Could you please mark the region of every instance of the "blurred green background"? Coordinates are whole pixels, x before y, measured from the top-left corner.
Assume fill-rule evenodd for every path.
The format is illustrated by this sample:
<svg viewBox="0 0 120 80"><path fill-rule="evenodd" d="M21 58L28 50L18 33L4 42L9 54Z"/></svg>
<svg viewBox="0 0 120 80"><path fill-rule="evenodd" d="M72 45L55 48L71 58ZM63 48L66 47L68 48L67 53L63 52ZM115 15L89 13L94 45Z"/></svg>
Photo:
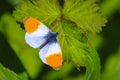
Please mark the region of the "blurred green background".
<svg viewBox="0 0 120 80"><path fill-rule="evenodd" d="M75 66L74 66L71 64L65 64L62 69L63 70L57 71L52 70L49 66L47 66L42 63L41 62L38 55L39 49L33 49L27 45L24 39L24 37L25 31L21 28L19 24L16 23L12 15L13 10L14 12L14 7L21 1L19 0L0 0L0 62L4 67L8 68L18 74L22 76L24 75L24 77L28 79L41 80L82 80L83 77L85 72L85 68L83 67L79 68L82 70L80 71L78 71ZM96 0L97 3L100 7L103 13L107 18L108 22L101 32L100 33L96 35L90 36L90 41L91 41L93 46L95 47L98 52L100 57L101 63L101 80L120 80L120 0Z"/></svg>

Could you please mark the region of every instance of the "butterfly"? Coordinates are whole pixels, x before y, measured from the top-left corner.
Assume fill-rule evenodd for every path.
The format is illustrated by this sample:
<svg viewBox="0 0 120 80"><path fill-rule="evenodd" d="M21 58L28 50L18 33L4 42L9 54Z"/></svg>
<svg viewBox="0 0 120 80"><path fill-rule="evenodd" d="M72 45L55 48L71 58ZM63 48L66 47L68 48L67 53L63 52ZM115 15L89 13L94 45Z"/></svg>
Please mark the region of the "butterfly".
<svg viewBox="0 0 120 80"><path fill-rule="evenodd" d="M23 21L26 32L25 35L25 40L28 45L34 48L40 48L39 56L43 63L47 64L48 65L53 68L53 69L58 70L61 68L63 60L61 49L59 44L57 40L57 37L59 33L58 32L54 33L56 32L51 32L50 29L49 29L42 23L38 20L30 16L31 17L26 17Z"/></svg>

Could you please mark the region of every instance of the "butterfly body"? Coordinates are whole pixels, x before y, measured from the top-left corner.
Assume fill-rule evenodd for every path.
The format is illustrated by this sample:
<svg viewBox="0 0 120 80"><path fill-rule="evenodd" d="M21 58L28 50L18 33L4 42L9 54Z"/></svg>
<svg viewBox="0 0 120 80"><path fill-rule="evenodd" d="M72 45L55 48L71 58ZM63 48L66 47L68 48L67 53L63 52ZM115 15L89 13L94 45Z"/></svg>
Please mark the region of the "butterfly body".
<svg viewBox="0 0 120 80"><path fill-rule="evenodd" d="M49 33L47 37L46 38L45 36L46 40L40 47L41 50L48 42L57 42L57 39L56 39L58 35L58 31L57 33Z"/></svg>
<svg viewBox="0 0 120 80"><path fill-rule="evenodd" d="M58 32L55 33L50 31L46 26L39 21L34 18L30 17L27 17L24 21L25 30L27 31L25 35L25 39L27 44L32 47L35 48L40 48L39 56L43 63L47 64L56 70L60 69L60 68L62 65L62 54L60 46L57 40Z"/></svg>

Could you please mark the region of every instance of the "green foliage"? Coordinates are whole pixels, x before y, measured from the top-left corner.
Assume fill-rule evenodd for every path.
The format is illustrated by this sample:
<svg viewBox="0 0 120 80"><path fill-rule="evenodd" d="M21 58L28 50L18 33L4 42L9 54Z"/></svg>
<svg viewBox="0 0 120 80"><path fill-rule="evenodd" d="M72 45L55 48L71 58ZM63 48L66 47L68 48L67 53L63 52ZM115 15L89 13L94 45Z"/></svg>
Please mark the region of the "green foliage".
<svg viewBox="0 0 120 80"><path fill-rule="evenodd" d="M60 16L59 6L57 4L56 0L37 0L39 1L31 0L22 0L19 6L16 7L16 12L15 10L13 15L17 21L22 22L23 22L23 19L27 16L31 16L38 19L42 22L48 25L51 25L54 20Z"/></svg>
<svg viewBox="0 0 120 80"><path fill-rule="evenodd" d="M89 38L91 42L91 44L93 47L94 48L97 50L102 46L104 40L102 36L103 35L97 34L99 35L96 35L92 36L94 35L89 35Z"/></svg>
<svg viewBox="0 0 120 80"><path fill-rule="evenodd" d="M119 80L120 78L120 46L119 48L119 52L118 50L117 54L113 55L113 54L109 56L109 57L106 63L102 76L102 80Z"/></svg>
<svg viewBox="0 0 120 80"><path fill-rule="evenodd" d="M88 61L86 65L87 69L86 74L86 80L100 80L100 76L99 78L100 74L100 63L99 56L97 54L96 50L92 48L91 47L89 54L87 54L87 60L88 58L87 62Z"/></svg>
<svg viewBox="0 0 120 80"><path fill-rule="evenodd" d="M13 15L16 20L16 21L23 22L23 19L27 16L31 16L38 19L39 20L48 26L51 30L56 32L60 32L60 34L58 38L62 50L64 61L69 62L73 62L76 66L78 68L81 66L86 66L86 80L97 80L99 79L100 67L100 63L98 55L96 51L91 47L89 42L88 41L88 35L92 33L93 34L100 31L102 26L104 26L106 22L106 20L102 15L100 11L98 6L91 0L65 0L64 5L60 5L58 0L22 0L19 6L17 6L15 11L14 11Z"/></svg>
<svg viewBox="0 0 120 80"><path fill-rule="evenodd" d="M6 37L10 45L15 52L18 57L22 63L22 64L25 68L28 73L31 77L31 78L35 78L40 71L41 71L42 65L39 58L37 53L38 53L39 50L38 49L36 50L33 49L26 44L25 45L25 41L24 37L25 31L22 30L18 24L16 24L15 20L13 18L10 14L5 14L1 17L1 21L0 23L2 26L0 32L2 32Z"/></svg>
<svg viewBox="0 0 120 80"><path fill-rule="evenodd" d="M82 28L84 30L95 34L97 32L101 31L101 27L105 25L106 20L102 15L100 11L98 6L95 4L93 0L85 0L87 1L81 0L64 0L66 1L62 12L63 12L63 16L68 19L76 23L78 27Z"/></svg>
<svg viewBox="0 0 120 80"><path fill-rule="evenodd" d="M105 1L101 4L101 8L105 15L109 17L110 16L116 12L116 10L120 9L119 6L120 8L120 0L114 0L108 1L110 0L103 0Z"/></svg>
<svg viewBox="0 0 120 80"><path fill-rule="evenodd" d="M2 66L4 65L0 64L0 80L28 80L25 73L24 73L20 76L15 73L12 71Z"/></svg>

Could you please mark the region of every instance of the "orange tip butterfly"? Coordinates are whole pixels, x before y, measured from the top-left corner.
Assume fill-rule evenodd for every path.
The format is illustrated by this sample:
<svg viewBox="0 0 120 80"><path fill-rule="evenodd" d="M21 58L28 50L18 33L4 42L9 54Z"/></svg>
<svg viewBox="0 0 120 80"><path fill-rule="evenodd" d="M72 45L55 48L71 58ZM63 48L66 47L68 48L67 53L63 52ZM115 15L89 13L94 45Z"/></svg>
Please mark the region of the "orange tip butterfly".
<svg viewBox="0 0 120 80"><path fill-rule="evenodd" d="M40 58L42 61L44 63L52 67L53 69L58 70L61 68L63 60L62 55L61 49L59 44L57 40L58 33L54 33L50 31L47 27L38 20L32 17L28 17L23 20L25 21L23 21L26 32L25 36L25 40L28 45L34 48L40 48L40 50L39 54Z"/></svg>

